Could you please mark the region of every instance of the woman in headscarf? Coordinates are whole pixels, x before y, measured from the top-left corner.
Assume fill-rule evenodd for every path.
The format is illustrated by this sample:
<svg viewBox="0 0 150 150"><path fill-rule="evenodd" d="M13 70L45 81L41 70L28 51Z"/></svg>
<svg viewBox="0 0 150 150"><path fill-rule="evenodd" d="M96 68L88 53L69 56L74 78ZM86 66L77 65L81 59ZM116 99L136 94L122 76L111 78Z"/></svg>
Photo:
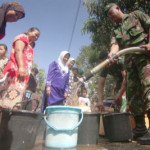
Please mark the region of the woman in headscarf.
<svg viewBox="0 0 150 150"><path fill-rule="evenodd" d="M16 37L15 38L13 42L10 57L10 59L3 72L3 76L4 75L8 72L9 73L4 83L0 84L0 107L5 108L11 108L9 109L15 108L14 105L17 108L20 108L20 104L17 104L21 102L25 91L27 87L29 78L30 76L33 60L33 50L31 46L30 47L30 43L35 41L39 38L40 34L39 28L33 27L26 32L28 33L21 34Z"/></svg>
<svg viewBox="0 0 150 150"><path fill-rule="evenodd" d="M75 59L71 57L70 59L69 57L69 61L68 59L67 65L70 71L69 80L69 86L68 95L68 99L70 97L73 91L74 87L74 75L72 71L72 69L75 63Z"/></svg>
<svg viewBox="0 0 150 150"><path fill-rule="evenodd" d="M69 70L67 64L66 64L70 56L70 53L67 51L62 51L57 61L53 61L49 66L49 70L48 72L46 84L43 97L41 109L41 112L43 112L46 107L52 105L63 105L63 102L67 97L69 82Z"/></svg>
<svg viewBox="0 0 150 150"><path fill-rule="evenodd" d="M21 3L15 2L6 2L8 3L3 3L1 7L0 8L0 41L5 35L5 30L7 21L8 22L15 22L24 17L25 16L25 12L23 7L19 4Z"/></svg>

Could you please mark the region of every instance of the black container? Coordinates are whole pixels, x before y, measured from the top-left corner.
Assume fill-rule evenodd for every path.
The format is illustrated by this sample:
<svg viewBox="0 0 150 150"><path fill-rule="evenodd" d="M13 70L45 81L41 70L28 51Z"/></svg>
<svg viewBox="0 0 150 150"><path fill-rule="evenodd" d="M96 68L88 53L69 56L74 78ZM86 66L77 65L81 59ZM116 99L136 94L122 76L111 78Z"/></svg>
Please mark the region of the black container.
<svg viewBox="0 0 150 150"><path fill-rule="evenodd" d="M40 124L39 128L36 139L41 140L45 140L46 134L46 128L47 126L45 121L44 118L43 118Z"/></svg>
<svg viewBox="0 0 150 150"><path fill-rule="evenodd" d="M34 145L38 129L39 126L42 119L42 114L40 113L35 113L28 111L23 110L19 110L15 111L15 110L1 109L0 112L1 123L0 124L0 150L27 150L33 147Z"/></svg>
<svg viewBox="0 0 150 150"><path fill-rule="evenodd" d="M110 141L114 142L129 141L127 140L132 139L132 132L131 127L130 114L128 113L111 113L107 114L104 114L103 116L103 120L105 133L106 139L107 137Z"/></svg>
<svg viewBox="0 0 150 150"><path fill-rule="evenodd" d="M100 113L84 113L84 115L83 120L81 124L78 128L78 144L82 144L86 145L93 144L98 144L99 136L99 129L100 117Z"/></svg>

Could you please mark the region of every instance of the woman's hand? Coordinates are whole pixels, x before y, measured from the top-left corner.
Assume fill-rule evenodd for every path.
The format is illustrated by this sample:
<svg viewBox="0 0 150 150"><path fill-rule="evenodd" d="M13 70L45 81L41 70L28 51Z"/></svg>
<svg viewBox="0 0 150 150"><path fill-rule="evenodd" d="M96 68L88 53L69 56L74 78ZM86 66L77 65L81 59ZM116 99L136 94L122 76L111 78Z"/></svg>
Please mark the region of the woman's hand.
<svg viewBox="0 0 150 150"><path fill-rule="evenodd" d="M46 91L47 96L51 96L50 95L51 90L49 86L48 88L47 86Z"/></svg>
<svg viewBox="0 0 150 150"><path fill-rule="evenodd" d="M25 71L24 67L19 67L19 69L18 76L19 80L23 80L23 79L26 75L26 69Z"/></svg>
<svg viewBox="0 0 150 150"><path fill-rule="evenodd" d="M64 93L64 96L67 100L68 98L68 94L66 93Z"/></svg>

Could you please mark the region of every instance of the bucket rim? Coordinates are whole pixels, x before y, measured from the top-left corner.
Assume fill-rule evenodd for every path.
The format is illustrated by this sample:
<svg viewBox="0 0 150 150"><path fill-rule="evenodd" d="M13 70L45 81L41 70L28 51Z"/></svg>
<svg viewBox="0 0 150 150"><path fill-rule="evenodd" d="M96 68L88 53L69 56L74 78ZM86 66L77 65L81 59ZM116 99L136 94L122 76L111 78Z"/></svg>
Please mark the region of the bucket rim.
<svg viewBox="0 0 150 150"><path fill-rule="evenodd" d="M5 109L6 108L0 108L0 113L1 111L4 112L2 111L13 113L21 113L32 114L39 115L43 116L43 114L39 112L34 112L27 110L19 110L7 109L9 108Z"/></svg>
<svg viewBox="0 0 150 150"><path fill-rule="evenodd" d="M111 116L124 115L130 115L130 113L128 112L123 112L119 113L108 113L104 114L103 113L104 117Z"/></svg>
<svg viewBox="0 0 150 150"><path fill-rule="evenodd" d="M46 111L48 109L54 110L55 109L66 110L70 110L68 109L72 110L70 109L75 110L82 111L82 109L77 107L71 106L59 106L55 105L57 106L50 106L46 107Z"/></svg>
<svg viewBox="0 0 150 150"><path fill-rule="evenodd" d="M84 115L100 115L102 113L98 112L83 112Z"/></svg>

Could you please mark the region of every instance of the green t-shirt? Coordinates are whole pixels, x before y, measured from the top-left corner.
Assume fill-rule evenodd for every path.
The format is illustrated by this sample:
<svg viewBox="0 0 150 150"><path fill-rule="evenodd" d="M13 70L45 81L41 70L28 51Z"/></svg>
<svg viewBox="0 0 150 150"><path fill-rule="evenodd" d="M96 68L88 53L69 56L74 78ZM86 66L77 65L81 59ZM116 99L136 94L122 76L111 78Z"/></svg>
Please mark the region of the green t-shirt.
<svg viewBox="0 0 150 150"><path fill-rule="evenodd" d="M113 76L116 80L122 82L123 79L121 71L122 72L124 69L124 57L121 58L115 63L108 67L105 67L105 68L101 70L100 75L102 77L106 78L108 74Z"/></svg>

